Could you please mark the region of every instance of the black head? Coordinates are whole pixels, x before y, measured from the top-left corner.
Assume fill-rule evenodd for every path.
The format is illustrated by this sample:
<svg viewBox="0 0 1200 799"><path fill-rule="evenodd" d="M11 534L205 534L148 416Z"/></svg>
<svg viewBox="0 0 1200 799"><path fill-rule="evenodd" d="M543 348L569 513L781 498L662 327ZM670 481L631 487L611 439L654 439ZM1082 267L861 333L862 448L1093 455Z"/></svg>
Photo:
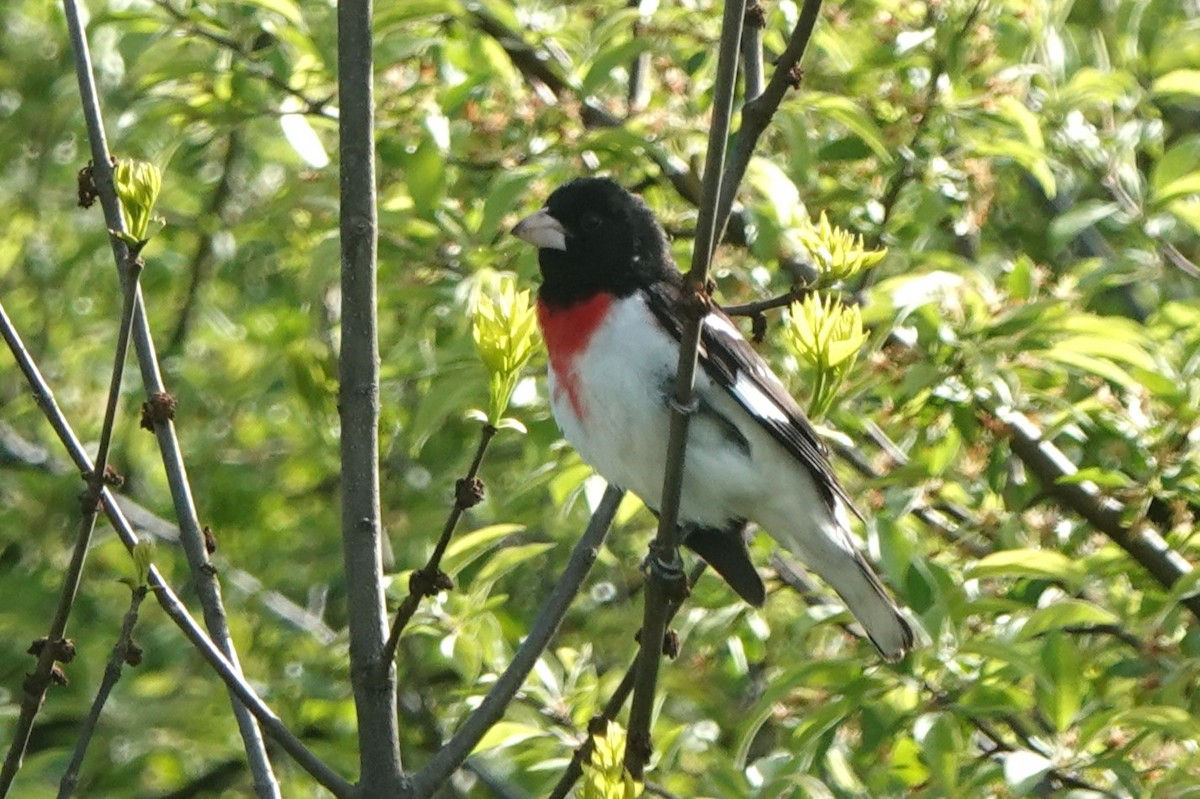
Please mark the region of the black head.
<svg viewBox="0 0 1200 799"><path fill-rule="evenodd" d="M512 233L538 247L543 282L539 295L545 303L561 306L569 305L603 291L625 297L647 284L679 274L670 256L665 234L643 201L609 178L579 178L560 187L550 195L543 209L519 222Z"/></svg>

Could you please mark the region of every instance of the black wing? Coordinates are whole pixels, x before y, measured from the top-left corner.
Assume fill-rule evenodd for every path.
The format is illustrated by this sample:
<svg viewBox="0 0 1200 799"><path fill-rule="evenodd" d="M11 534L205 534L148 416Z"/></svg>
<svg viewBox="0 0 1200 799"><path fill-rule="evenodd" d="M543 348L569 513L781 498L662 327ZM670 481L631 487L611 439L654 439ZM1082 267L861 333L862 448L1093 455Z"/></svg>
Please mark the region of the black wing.
<svg viewBox="0 0 1200 799"><path fill-rule="evenodd" d="M701 329L699 363L709 378L728 391L743 408L807 469L831 511L839 498L855 514L861 516L834 473L828 457L828 451L804 413L766 363L739 331L736 324L715 305ZM647 290L649 307L661 324L677 338L681 338L683 323L679 311L680 284L674 281L658 281Z"/></svg>

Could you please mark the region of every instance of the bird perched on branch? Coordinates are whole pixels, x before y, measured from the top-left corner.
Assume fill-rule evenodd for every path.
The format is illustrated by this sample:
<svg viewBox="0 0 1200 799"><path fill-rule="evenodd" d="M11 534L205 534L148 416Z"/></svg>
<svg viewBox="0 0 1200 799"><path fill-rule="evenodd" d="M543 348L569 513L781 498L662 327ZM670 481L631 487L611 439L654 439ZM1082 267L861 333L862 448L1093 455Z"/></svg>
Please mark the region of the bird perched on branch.
<svg viewBox="0 0 1200 799"><path fill-rule="evenodd" d="M538 315L549 356L550 407L565 437L606 480L639 495L653 509L660 504L665 472L671 401L683 326L680 305L683 277L673 261L663 229L643 201L608 178L580 178L554 190L542 209L518 222L512 234L537 247L542 280L538 295ZM884 657L897 660L913 645L913 631L858 549L850 533L847 510L853 506L830 466L826 449L797 403L727 315L714 307L703 317L693 413L689 426L678 520L684 544L709 563L744 600L758 607L765 601L765 588L749 556L745 536L748 523L755 522L835 588Z"/></svg>

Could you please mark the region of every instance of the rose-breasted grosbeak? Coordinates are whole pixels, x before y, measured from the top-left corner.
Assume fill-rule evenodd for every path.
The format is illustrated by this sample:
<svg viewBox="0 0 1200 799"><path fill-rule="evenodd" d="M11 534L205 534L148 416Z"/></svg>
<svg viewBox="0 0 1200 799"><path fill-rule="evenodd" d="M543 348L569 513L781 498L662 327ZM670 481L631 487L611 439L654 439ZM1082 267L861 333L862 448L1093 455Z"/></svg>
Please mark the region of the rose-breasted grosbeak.
<svg viewBox="0 0 1200 799"><path fill-rule="evenodd" d="M671 256L664 232L642 200L607 178L582 178L569 182L551 194L544 208L518 222L512 233L537 247L543 281L538 294L538 316L549 356L549 384L553 414L567 439L606 480L636 493L653 509L660 503L664 476L672 394L683 324L677 308L683 279ZM886 659L900 658L913 644L913 631L853 542L845 509L853 506L829 465L826 449L798 405L726 314L715 308L704 317L695 391L698 406L690 421L679 516L683 543L707 561L745 601L759 607L765 600L764 586L750 559L744 535L749 521L756 522L836 589Z"/></svg>

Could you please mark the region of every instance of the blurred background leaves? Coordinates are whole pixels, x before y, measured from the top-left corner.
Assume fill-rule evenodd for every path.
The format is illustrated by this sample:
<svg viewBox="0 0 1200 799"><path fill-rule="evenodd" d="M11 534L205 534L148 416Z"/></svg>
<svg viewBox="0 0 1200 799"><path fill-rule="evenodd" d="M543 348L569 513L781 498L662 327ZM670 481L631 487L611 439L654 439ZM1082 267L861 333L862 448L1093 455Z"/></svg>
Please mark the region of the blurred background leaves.
<svg viewBox="0 0 1200 799"><path fill-rule="evenodd" d="M805 63L802 89L785 100L752 166L715 274L724 303L780 296L811 273L800 226L821 214L888 255L851 281L869 337L826 420L859 455L837 465L867 516L866 547L930 636L928 646L893 668L845 630L842 606L778 568L765 609L742 606L717 579L703 578L677 619L684 655L664 672L653 779L680 796L1192 796L1200 776L1200 631L1182 603L1195 579L1169 590L1058 499L1012 452L996 405L1025 413L1132 526L1151 525L1188 561L1200 560L1193 519L1200 502L1200 269L1200 10L1194 0L874 0L826 6ZM211 525L244 667L274 708L345 775L358 770L346 662L338 509L336 362L338 329L333 5L314 1L90 3L89 33L114 154L160 167L159 228L141 277L204 524ZM377 0L384 503L395 601L432 546L478 433L467 411L488 403L488 377L474 353L470 308L481 290L510 275L522 289L536 284L535 255L505 232L563 180L597 169L642 192L687 257L715 58L719 9L707 1L657 4ZM18 0L0 5L0 295L84 441L98 434L120 299L102 220L75 207L75 176L88 157L63 23L54 4ZM453 558L458 589L424 605L400 651L405 764L419 767L503 667L561 566L598 492L548 416L540 352L515 386L509 410L529 435L498 437L482 471L488 495L470 514ZM447 796L544 796L631 658L640 611L640 563L654 520L630 499L585 591L521 695ZM139 631L146 661L117 685L84 768L82 796L245 796L248 785L221 687L155 608L145 606ZM0 369L0 638L0 740L11 719L30 640L43 633L67 551L79 488L14 367ZM81 653L43 711L18 787L23 797L51 796L124 611L128 554L102 529L70 629ZM135 424L143 391L129 379L113 449L126 495L166 518L171 506L151 438ZM811 396L774 316L762 348L804 402ZM782 49L799 8L789 0L765 5L767 62ZM625 119L629 63L640 52L651 57L651 89L645 109ZM279 756L285 795L313 795L310 781ZM155 559L187 595L186 573L161 541ZM771 550L760 536L754 557L766 565Z"/></svg>

